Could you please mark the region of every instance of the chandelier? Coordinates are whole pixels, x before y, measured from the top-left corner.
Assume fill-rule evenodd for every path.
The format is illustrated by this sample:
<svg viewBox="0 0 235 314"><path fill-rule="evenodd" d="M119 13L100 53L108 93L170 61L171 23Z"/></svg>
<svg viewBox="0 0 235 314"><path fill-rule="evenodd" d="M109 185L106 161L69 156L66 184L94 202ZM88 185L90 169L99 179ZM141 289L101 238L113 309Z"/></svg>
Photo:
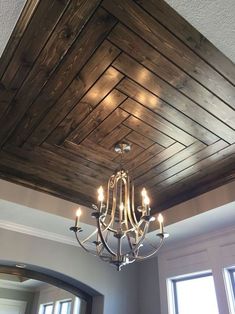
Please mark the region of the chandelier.
<svg viewBox="0 0 235 314"><path fill-rule="evenodd" d="M134 186L127 171L123 167L123 155L129 152L131 148L130 144L123 142L115 145L115 151L121 155L120 167L115 172L109 179L105 195L103 187L101 185L98 190L98 205L92 205L93 211L92 216L96 221L96 228L91 234L86 235L82 238L83 231L79 224L80 223L81 209L79 208L76 213L75 225L70 228L74 233L79 245L86 251L117 267L120 271L122 266L132 263L135 261L144 260L153 256L158 252L168 234L164 232L163 217L160 213L158 216L158 220L160 232L156 235L159 239L157 246L150 244L150 250L146 251L145 246L146 236L148 232L150 224L155 220L155 216L151 216L150 200L145 188L142 189L141 196L142 201L140 206L135 207L134 196Z"/></svg>

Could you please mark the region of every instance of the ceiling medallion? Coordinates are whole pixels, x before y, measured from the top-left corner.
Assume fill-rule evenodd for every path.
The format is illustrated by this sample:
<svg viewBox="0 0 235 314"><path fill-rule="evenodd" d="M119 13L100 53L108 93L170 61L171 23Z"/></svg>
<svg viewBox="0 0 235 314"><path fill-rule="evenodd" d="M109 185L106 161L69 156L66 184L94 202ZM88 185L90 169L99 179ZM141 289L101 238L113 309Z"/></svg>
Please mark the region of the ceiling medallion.
<svg viewBox="0 0 235 314"><path fill-rule="evenodd" d="M103 260L117 267L120 271L122 266L141 260L149 258L155 255L159 250L168 234L164 232L163 217L160 213L158 219L160 231L157 235L160 241L157 247L151 244L145 247L146 237L149 229L150 223L154 221L155 217L150 215L151 210L149 197L145 188L142 189L141 195L142 203L136 209L134 199L134 186L127 171L123 167L123 155L131 150L130 144L125 142L115 144L115 150L121 157L120 167L115 172L109 179L105 195L103 187L101 185L98 190L98 205L91 205L94 210L92 215L96 220L97 229L89 235L85 235L82 240L81 237L83 231L79 224L81 213L80 207L76 213L75 225L69 229L74 232L79 245L86 251L99 257ZM94 247L94 249L91 248L91 243Z"/></svg>

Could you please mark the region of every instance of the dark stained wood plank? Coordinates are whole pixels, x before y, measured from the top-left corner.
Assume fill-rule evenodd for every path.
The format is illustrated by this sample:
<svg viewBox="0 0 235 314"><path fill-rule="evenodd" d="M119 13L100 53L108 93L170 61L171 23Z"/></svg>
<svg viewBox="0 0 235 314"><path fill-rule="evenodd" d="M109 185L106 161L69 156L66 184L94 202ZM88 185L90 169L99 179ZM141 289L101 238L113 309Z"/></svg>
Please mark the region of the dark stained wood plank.
<svg viewBox="0 0 235 314"><path fill-rule="evenodd" d="M19 149L17 148L11 149L10 155L2 151L1 150L0 157L1 155L0 161L0 165L6 166L10 168L14 168L17 171L22 171L27 174L38 177L50 182L54 182L58 185L69 189L83 193L84 192L84 188L88 190L86 194L91 197L93 192L95 196L95 188L93 188L89 182L89 180L85 182L83 176L77 174L73 177L69 174L65 172L63 173L60 171L56 171L56 173L50 168L53 164L52 160L41 159L41 163L40 165L34 161L35 153L33 158L30 152L27 154Z"/></svg>
<svg viewBox="0 0 235 314"><path fill-rule="evenodd" d="M221 107L226 112L228 109L232 113L232 109L227 106L224 102L217 97L211 92L166 58L158 52L138 36L129 30L124 26L118 24L114 29L109 36L109 39L126 53L136 60L169 84L201 106L212 113L217 112ZM231 106L235 106L233 102L231 102Z"/></svg>
<svg viewBox="0 0 235 314"><path fill-rule="evenodd" d="M63 178L68 181L68 186L73 183L75 189L78 184L79 187L85 185L89 185L93 188L100 185L100 181L104 180L97 170L92 171L82 165L83 164L79 165L73 161L67 159L62 156L57 156L54 152L46 150L40 147L29 151L25 151L20 148L14 147L8 147L6 151L10 153L14 156L17 156L21 161L25 161L31 163L33 168L35 164L35 166L44 168L56 173L54 177L54 181L58 180L57 179L57 174L59 178Z"/></svg>
<svg viewBox="0 0 235 314"><path fill-rule="evenodd" d="M49 163L49 168L60 173L66 172L72 178L76 181L82 182L82 178L86 183L91 183L91 186L96 186L108 179L110 174L110 170L102 168L103 172L100 172L100 168L92 166L92 167L84 165L84 162L78 163L78 160L72 160L71 155L69 159L61 153L58 154L58 150L56 151L46 149L42 147L36 147L33 151L29 151L29 155L37 165L45 166L46 167ZM23 155L27 155L24 152Z"/></svg>
<svg viewBox="0 0 235 314"><path fill-rule="evenodd" d="M194 120L198 120L199 124L205 111L201 111L199 106L166 83L160 79L155 75L144 67L123 53L122 55L115 60L114 65L117 69L148 90L153 93L157 95L161 95L161 98L168 103L170 103L172 106L188 115L188 117L193 116ZM218 125L220 132L220 136L229 143L231 144L235 142L235 134L234 130L219 121L215 124L217 125L216 130L214 123L207 126L212 130L214 129L216 135L218 132ZM229 119L232 126L235 123L230 118L230 111L226 112L229 116L226 117L226 123ZM221 111L217 113L219 118L221 118ZM234 114L233 110L232 117Z"/></svg>
<svg viewBox="0 0 235 314"><path fill-rule="evenodd" d="M152 183L157 176L165 171L169 170L176 165L181 164L186 160L188 159L191 163L196 159L195 155L197 152L199 156L201 152L201 151L206 150L206 149L211 147L212 146L206 147L206 145L200 142L197 141L193 143L193 144L186 148L180 151L176 154L164 161L160 164L158 164L158 166L151 169L136 179L135 182L139 185L144 183L149 187L153 185ZM219 146L226 145L222 140L217 146L216 144L216 148L217 150Z"/></svg>
<svg viewBox="0 0 235 314"><path fill-rule="evenodd" d="M30 0L32 1L27 0L25 5L16 24L8 42L0 58L0 78L1 78L7 67L19 43L22 38L25 31L36 9L39 2L39 0Z"/></svg>
<svg viewBox="0 0 235 314"><path fill-rule="evenodd" d="M127 169L128 170L132 170L141 165L150 159L154 157L159 153L163 151L164 149L163 147L156 143L154 143L154 144L147 149L146 149L132 160L125 164L125 166Z"/></svg>
<svg viewBox="0 0 235 314"><path fill-rule="evenodd" d="M7 157L1 155L0 166L0 178L11 182L19 184L28 188L31 188L35 190L49 194L53 196L57 197L83 205L88 206L96 201L95 199L85 194L67 187L66 185L61 185L61 182L59 185L53 181L49 181L47 177L43 178L34 171L24 170L26 169L14 165L10 168Z"/></svg>
<svg viewBox="0 0 235 314"><path fill-rule="evenodd" d="M164 147L167 147L171 145L175 142L174 140L156 129L145 123L139 119L135 118L134 116L130 116L124 123L124 125L148 138Z"/></svg>
<svg viewBox="0 0 235 314"><path fill-rule="evenodd" d="M124 121L129 117L129 114L126 112L118 108L110 114L97 128L93 130L93 131L88 137L89 140L97 144L98 144L111 132Z"/></svg>
<svg viewBox="0 0 235 314"><path fill-rule="evenodd" d="M235 69L234 65L230 59L229 59L201 34L190 24L170 6L166 2L162 0L154 1L156 0L134 0L136 2L157 20L172 32L179 38L188 46L194 50L199 56L214 67L218 71L223 75L229 80L235 84Z"/></svg>
<svg viewBox="0 0 235 314"><path fill-rule="evenodd" d="M38 3L37 9L29 23L28 27L26 28L21 40L14 53L14 58L11 59L1 79L0 83L4 88L0 95L0 118L8 108L10 102L13 98L32 67L41 50L44 46L55 26L61 17L70 0L61 1L53 0L49 3L43 2Z"/></svg>
<svg viewBox="0 0 235 314"><path fill-rule="evenodd" d="M46 138L59 124L64 118L74 107L81 98L96 81L103 73L108 67L120 52L117 48L107 41L104 41L100 46L95 52L79 73L65 91L63 95L60 97L40 123L29 137L26 144L27 145L33 146L41 144Z"/></svg>
<svg viewBox="0 0 235 314"><path fill-rule="evenodd" d="M103 175L102 176L107 177L111 175L112 170L106 167L99 165L79 156L71 151L66 150L64 147L57 146L48 144L49 143L44 142L40 147L55 154L59 157L63 157L63 158L76 163L77 164L82 165L84 169L88 169L84 171L86 171L87 175L89 175L89 172L94 170L95 173L99 172Z"/></svg>
<svg viewBox="0 0 235 314"><path fill-rule="evenodd" d="M193 165L191 171L187 172L192 175L190 175L172 185L171 185L164 189L159 188L154 190L154 194L156 195L156 204L153 211L163 210L173 206L216 188L222 185L230 182L235 180L235 165L234 144L228 147L200 162L207 166L202 170L198 171L198 169L193 169ZM215 162L210 162L213 160Z"/></svg>
<svg viewBox="0 0 235 314"><path fill-rule="evenodd" d="M231 155L235 153L235 149L234 145L228 146L220 143L220 149L216 148L214 144L210 146L214 146L206 148L204 154L200 156L199 154L194 158L198 158L196 163L192 162L191 166L189 161L185 161L188 167L180 171L179 167L179 172L174 175L173 175L156 185L156 188L159 189L165 188L167 186L177 182L183 180L189 176L199 171L204 171L208 168L207 167L211 165L222 157L225 158L229 155Z"/></svg>
<svg viewBox="0 0 235 314"><path fill-rule="evenodd" d="M199 151L195 150L190 153L190 155L185 155L183 160L183 158L176 164L172 166L169 163L168 167L161 167L161 169L155 169L158 171L154 172L151 174L151 178L148 178L148 182L146 184L150 187L154 186L172 176L182 171L204 159L214 154L228 146L228 144L221 140L203 149L201 148ZM165 170L162 172L163 168ZM145 180L146 182L146 177Z"/></svg>
<svg viewBox="0 0 235 314"><path fill-rule="evenodd" d="M189 118L187 116L159 98L151 93L147 90L133 81L126 78L117 86L117 89L121 91L138 102L157 113L159 115L187 132L199 140L203 142L208 145L213 143L219 139L218 137L209 131L205 127L209 127L208 124L213 124L213 122L217 122L222 123L205 111L203 116L201 116L201 123L205 126L203 127ZM200 113L203 109L199 108Z"/></svg>
<svg viewBox="0 0 235 314"><path fill-rule="evenodd" d="M124 24L130 28L166 57L170 59L186 72L210 90L228 103L232 105L235 97L235 90L229 81L228 81L211 67L195 53L158 22L131 0L112 0L114 1L105 0L101 3L106 9L116 17Z"/></svg>
<svg viewBox="0 0 235 314"><path fill-rule="evenodd" d="M112 148L120 140L128 141L132 146L131 152L124 157L124 165L134 179L137 193L142 185L150 189L152 209L159 209L186 199L199 192L204 192L235 177L231 173L235 167L235 120L234 87L231 83L234 70L230 62L174 11L160 0L117 0L109 1L67 0L63 1L53 0L49 3L33 1L22 15L6 50L0 72L5 84L0 84L0 177L67 199L90 206L97 193L97 186L107 183L107 178L119 167L120 157ZM43 37L32 38L33 34Z"/></svg>
<svg viewBox="0 0 235 314"><path fill-rule="evenodd" d="M78 126L70 135L67 139L68 140L72 141L78 144L80 143L93 131L116 109L126 98L126 96L116 90L112 90L95 109L91 111L91 112Z"/></svg>
<svg viewBox="0 0 235 314"><path fill-rule="evenodd" d="M24 107L30 105L40 93L40 92L60 63L79 34L99 3L99 0L91 2L87 0L77 0L71 2L67 9L58 23L33 66L30 72L17 94L17 99L23 99L24 103ZM15 135L15 144L20 145L32 130L32 124L37 122L41 118L42 114L48 110L47 105L41 106L36 101L28 111L18 127L17 135Z"/></svg>
<svg viewBox="0 0 235 314"><path fill-rule="evenodd" d="M121 108L148 124L157 129L168 136L181 143L187 146L191 144L196 141L196 139L190 135L161 117L145 107L133 100L129 98L121 105Z"/></svg>
<svg viewBox="0 0 235 314"><path fill-rule="evenodd" d="M225 114L221 114L221 119L230 126L234 126L233 119L234 111L221 100L184 72L174 64L156 51L156 50L146 43L140 38L123 26L118 24L111 33L109 37L112 42L117 45L129 55L147 68L171 86L178 90L182 94L192 100L206 110L214 115L218 115L218 112L222 110ZM227 115L232 115L231 119L227 119ZM235 108L233 100L230 105ZM165 85L160 80L161 86ZM167 89L167 84L164 89Z"/></svg>
<svg viewBox="0 0 235 314"><path fill-rule="evenodd" d="M66 141L63 144L64 148L70 152L81 157L86 159L94 163L113 170L117 170L118 164L112 160L116 157L116 155L111 148L110 150L104 148L101 146L89 141L87 138L82 144L78 145L72 142Z"/></svg>
<svg viewBox="0 0 235 314"><path fill-rule="evenodd" d="M154 143L155 142L141 134L134 131L131 132L131 133L126 136L126 140L136 144L146 149L153 145Z"/></svg>
<svg viewBox="0 0 235 314"><path fill-rule="evenodd" d="M137 178L145 173L151 169L156 167L162 162L166 160L185 148L182 144L178 143L175 143L173 144L156 155L136 168L133 174L134 178Z"/></svg>
<svg viewBox="0 0 235 314"><path fill-rule="evenodd" d="M88 91L77 104L69 113L65 118L50 135L47 140L47 142L58 145L62 144L67 137L74 131L82 120L86 118L99 103L101 101L106 97L119 82L123 77L123 75L112 67L109 67L92 87Z"/></svg>
<svg viewBox="0 0 235 314"><path fill-rule="evenodd" d="M11 116L10 122L4 130L4 131L0 133L0 143L5 140L8 133L23 116L25 112L26 114L23 126L34 125L34 121L38 122L38 115L40 116L42 108L45 109L49 109L63 93L80 70L104 39L107 34L114 25L115 25L116 21L112 16L108 15L105 11L100 9L96 11L96 13L89 21L66 56L61 64L56 70L48 82L43 89L40 95L36 100L30 110L28 110L28 106L25 106L24 99L16 99L16 104L3 116L2 122L6 121ZM16 135L22 133L16 132L15 137L12 138L12 141L21 142ZM96 32L94 32L94 27L96 28Z"/></svg>
<svg viewBox="0 0 235 314"><path fill-rule="evenodd" d="M99 144L104 147L109 149L113 148L115 144L123 140L126 136L127 135L132 132L131 129L121 124L118 126L106 136L105 136Z"/></svg>

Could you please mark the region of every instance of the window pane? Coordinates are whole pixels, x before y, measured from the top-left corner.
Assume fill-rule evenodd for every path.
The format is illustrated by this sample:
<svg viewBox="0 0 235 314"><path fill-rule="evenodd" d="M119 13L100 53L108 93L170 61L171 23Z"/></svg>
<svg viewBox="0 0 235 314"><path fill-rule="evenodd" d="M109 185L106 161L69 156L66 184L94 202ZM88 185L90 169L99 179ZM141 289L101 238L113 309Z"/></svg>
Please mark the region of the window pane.
<svg viewBox="0 0 235 314"><path fill-rule="evenodd" d="M53 304L46 304L48 305L44 305L43 308L43 314L52 314L53 312Z"/></svg>
<svg viewBox="0 0 235 314"><path fill-rule="evenodd" d="M71 300L63 302L60 302L60 309L59 313L62 314L70 314L71 308Z"/></svg>
<svg viewBox="0 0 235 314"><path fill-rule="evenodd" d="M179 314L209 314L207 313L214 314L219 314L216 297L213 278L211 275L204 275L206 276L195 277L190 279L180 280L175 280L174 283L175 294L176 308L176 313Z"/></svg>

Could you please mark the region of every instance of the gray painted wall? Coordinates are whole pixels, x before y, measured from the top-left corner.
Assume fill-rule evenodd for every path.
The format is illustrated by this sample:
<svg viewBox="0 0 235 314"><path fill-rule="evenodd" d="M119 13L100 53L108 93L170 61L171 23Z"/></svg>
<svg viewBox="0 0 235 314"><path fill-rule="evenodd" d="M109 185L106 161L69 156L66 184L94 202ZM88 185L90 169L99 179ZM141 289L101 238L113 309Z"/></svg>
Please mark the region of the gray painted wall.
<svg viewBox="0 0 235 314"><path fill-rule="evenodd" d="M4 299L18 300L27 302L26 313L24 314L32 314L32 307L34 299L34 294L33 292L23 291L12 289L4 288L0 288L0 297Z"/></svg>
<svg viewBox="0 0 235 314"><path fill-rule="evenodd" d="M138 291L139 299L138 297L139 303L139 314L161 314L160 301L159 285L158 264L158 258L153 258L148 260L147 260L138 264L139 272L138 270L139 280Z"/></svg>
<svg viewBox="0 0 235 314"><path fill-rule="evenodd" d="M10 261L19 262L34 265L52 270L66 275L78 280L94 289L104 296L103 313L101 309L102 303L100 299L96 299L97 305L94 309L94 314L138 314L138 295L137 282L138 266L134 264L129 266L119 273L109 265L101 261L97 258L87 254L80 248L23 234L9 231L4 229L0 229L0 263L6 264Z"/></svg>

